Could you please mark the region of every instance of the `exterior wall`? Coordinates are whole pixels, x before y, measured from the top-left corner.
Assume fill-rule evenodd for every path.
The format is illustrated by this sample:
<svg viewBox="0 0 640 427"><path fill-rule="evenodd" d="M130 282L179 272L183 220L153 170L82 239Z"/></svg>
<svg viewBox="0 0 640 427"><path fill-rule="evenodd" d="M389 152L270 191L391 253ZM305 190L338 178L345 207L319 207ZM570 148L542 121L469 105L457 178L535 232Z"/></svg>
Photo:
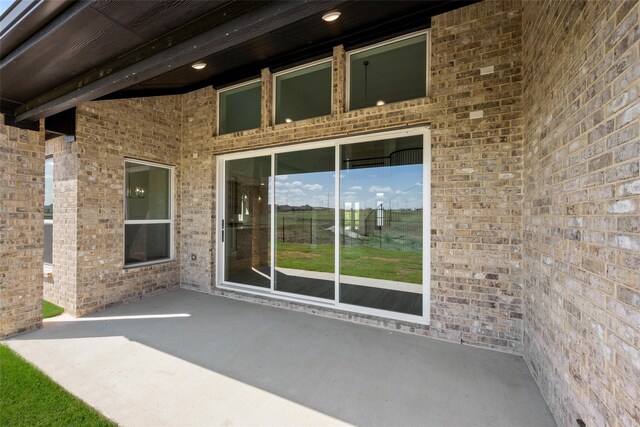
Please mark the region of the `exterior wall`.
<svg viewBox="0 0 640 427"><path fill-rule="evenodd" d="M181 287L206 292L210 292L215 275L215 253L214 240L216 187L215 182L215 158L206 154L210 149L209 145L211 136L215 133L216 113L216 92L210 87L182 96L182 148L181 159L182 177L181 196L183 201L181 212Z"/></svg>
<svg viewBox="0 0 640 427"><path fill-rule="evenodd" d="M409 330L422 334L515 352L520 352L522 331L521 246L522 171L521 34L520 2L492 1L476 4L433 18L431 34L431 97L345 112L345 53L341 46L334 49L334 102L331 115L273 126L271 74L263 69L262 128L215 137L215 91L207 88L183 96L183 159L184 186L182 287L205 290L215 285L215 256L213 247L215 232L215 162L217 154L421 125L432 125L432 307L430 328L422 328L386 320L372 320L367 317L259 298L261 302ZM470 112L483 110L483 118L470 119ZM482 76L480 68L494 66L494 72ZM230 294L213 288L213 292ZM191 252L198 258L191 261Z"/></svg>
<svg viewBox="0 0 640 427"><path fill-rule="evenodd" d="M93 102L79 107L77 111L77 139L68 158L70 169L75 165L76 178L67 183L76 191L75 207L71 199L71 208L76 210L76 223L72 220L56 225L60 233L75 233L77 249L75 263L66 279L60 278L63 286L74 286L66 281L75 279L75 309L70 309L76 316L95 311L116 303L126 302L150 294L177 287L179 283L179 214L181 207L180 187L181 183L180 169L176 168L175 214L173 243L176 248L176 259L166 263L124 269L124 162L126 157L179 166L180 160L181 119L181 100L177 96ZM56 165L57 170L65 169Z"/></svg>
<svg viewBox="0 0 640 427"><path fill-rule="evenodd" d="M525 167L524 237L525 305L524 356L559 424L569 426L582 419L590 426L636 426L640 424L640 284L638 277L640 269L640 59L640 7L636 1L549 1L524 3L523 20L524 71Z"/></svg>
<svg viewBox="0 0 640 427"><path fill-rule="evenodd" d="M43 280L42 272L43 254L44 156L44 132L28 131L4 125L4 119L0 114L0 314L0 338L40 327L42 319L41 305Z"/></svg>

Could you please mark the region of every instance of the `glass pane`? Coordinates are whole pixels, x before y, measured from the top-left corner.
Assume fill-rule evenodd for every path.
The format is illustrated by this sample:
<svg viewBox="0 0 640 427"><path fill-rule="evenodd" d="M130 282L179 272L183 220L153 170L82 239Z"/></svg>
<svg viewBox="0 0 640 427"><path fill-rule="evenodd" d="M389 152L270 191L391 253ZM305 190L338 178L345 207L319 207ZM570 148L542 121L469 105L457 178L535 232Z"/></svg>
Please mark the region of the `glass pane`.
<svg viewBox="0 0 640 427"><path fill-rule="evenodd" d="M225 234L225 281L262 287L270 288L270 231L271 211L269 203L271 199L269 193L271 186L271 156L264 156L255 158L231 160L226 163L225 180L226 189Z"/></svg>
<svg viewBox="0 0 640 427"><path fill-rule="evenodd" d="M366 307L422 316L423 274L422 270L423 168L422 135L341 146L340 199L340 302Z"/></svg>
<svg viewBox="0 0 640 427"><path fill-rule="evenodd" d="M426 35L422 34L414 37L385 45L351 55L350 60L349 105L352 110L376 105L380 102L388 103L424 97L426 96Z"/></svg>
<svg viewBox="0 0 640 427"><path fill-rule="evenodd" d="M171 192L170 185L170 169L129 162L125 162L126 175L125 179L126 203L126 220L159 219L171 219L171 215L170 196Z"/></svg>
<svg viewBox="0 0 640 427"><path fill-rule="evenodd" d="M53 219L53 158L45 158L45 184L44 207L44 219Z"/></svg>
<svg viewBox="0 0 640 427"><path fill-rule="evenodd" d="M320 64L285 74L276 77L276 124L331 114L331 95L332 91L331 82L331 60Z"/></svg>
<svg viewBox="0 0 640 427"><path fill-rule="evenodd" d="M125 224L125 264L153 261L170 258L170 224Z"/></svg>
<svg viewBox="0 0 640 427"><path fill-rule="evenodd" d="M49 223L45 223L44 226L44 263L48 264L52 264L52 260L53 238L53 224Z"/></svg>
<svg viewBox="0 0 640 427"><path fill-rule="evenodd" d="M280 154L276 155L276 273L275 290L322 298L334 299L335 291L335 216L334 196L335 182L335 147L325 148Z"/></svg>
<svg viewBox="0 0 640 427"><path fill-rule="evenodd" d="M259 128L261 119L260 111L261 109L261 82L256 82L238 88L226 91L220 93L219 120L219 133L222 134L251 129Z"/></svg>

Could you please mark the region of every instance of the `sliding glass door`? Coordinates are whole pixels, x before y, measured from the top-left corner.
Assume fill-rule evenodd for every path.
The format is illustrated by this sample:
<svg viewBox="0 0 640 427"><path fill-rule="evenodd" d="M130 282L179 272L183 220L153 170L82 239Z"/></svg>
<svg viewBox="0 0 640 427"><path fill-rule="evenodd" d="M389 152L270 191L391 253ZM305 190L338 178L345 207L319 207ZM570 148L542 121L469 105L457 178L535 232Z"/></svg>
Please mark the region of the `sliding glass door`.
<svg viewBox="0 0 640 427"><path fill-rule="evenodd" d="M232 160L228 161L225 171L225 212L223 221L224 245L224 281L266 288L271 288L270 231L271 214L269 202L270 198L269 191L271 187L271 155L251 158Z"/></svg>
<svg viewBox="0 0 640 427"><path fill-rule="evenodd" d="M335 147L328 147L316 149L275 154L275 191L276 197L275 220L275 290L325 299L333 300L335 293L335 240L334 236L335 208Z"/></svg>
<svg viewBox="0 0 640 427"><path fill-rule="evenodd" d="M423 268L422 248L423 213L423 141L421 135L402 138L386 139L341 146L340 185L340 302L365 307L422 316Z"/></svg>
<svg viewBox="0 0 640 427"><path fill-rule="evenodd" d="M264 291L276 297L300 299L313 303L335 306L342 309L422 322L428 321L428 252L429 248L428 221L428 158L428 129L413 129L369 136L314 143L223 157L219 162L223 205L219 211L221 218L219 258L224 267L220 277L221 286L237 286Z"/></svg>

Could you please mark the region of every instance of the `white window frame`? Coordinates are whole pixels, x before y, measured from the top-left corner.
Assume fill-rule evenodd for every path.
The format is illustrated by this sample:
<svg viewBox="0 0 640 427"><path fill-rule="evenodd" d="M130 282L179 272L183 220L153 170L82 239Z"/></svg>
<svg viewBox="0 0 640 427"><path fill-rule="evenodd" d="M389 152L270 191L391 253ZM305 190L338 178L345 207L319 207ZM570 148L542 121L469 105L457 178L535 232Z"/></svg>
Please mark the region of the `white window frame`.
<svg viewBox="0 0 640 427"><path fill-rule="evenodd" d="M223 134L220 131L220 111L221 113L220 104L220 95L225 92L260 82L262 82L261 78L254 79L230 86L225 87L221 89L217 90L216 105L217 114L216 115L216 136L232 134L234 132L230 132ZM260 104L262 104L262 85L261 87ZM262 121L262 109L260 105L260 109L261 111L260 116L261 116L260 120ZM260 128L260 123L257 128L245 129L248 130Z"/></svg>
<svg viewBox="0 0 640 427"><path fill-rule="evenodd" d="M426 41L426 47L425 84L426 92L424 96L429 98L430 94L430 48L431 44L430 29L417 31L372 45L346 52L346 60L345 64L346 70L345 76L346 80L345 101L346 107L346 111L355 111L365 108L374 108L376 106L364 107L352 110L350 104L350 70L351 56L360 53L411 38L421 35L425 35ZM412 98L416 100L420 98ZM400 103L404 101L396 101Z"/></svg>
<svg viewBox="0 0 640 427"><path fill-rule="evenodd" d="M246 151L217 156L216 194L220 196L216 205L215 249L216 253L216 287L248 294L264 296L276 299L341 310L430 326L431 240L431 132L429 125L398 130L378 132L369 134L331 139L263 149ZM267 156L271 156L271 176L275 176L275 155L281 153L328 147L336 147L335 169L339 171L340 163L339 150L341 146L351 144L375 140L396 138L423 135L423 290L422 299L424 313L420 316L348 304L340 302L339 278L340 274L340 253L339 234L335 232L335 300L329 300L279 291L274 288L274 274L275 264L271 264L271 288L261 288L224 280L225 245L222 241L222 221L225 217L225 167L228 160ZM270 236L272 243L275 238L275 204L272 199L275 194L275 180L273 180L269 202L271 206L271 225ZM339 179L335 179L336 206L340 206ZM339 222L340 209L335 209L334 223ZM271 260L275 259L275 245L271 245Z"/></svg>
<svg viewBox="0 0 640 427"><path fill-rule="evenodd" d="M284 75L316 66L325 63L330 63L331 76L330 91L330 109L328 114L324 115L311 117L300 120L309 120L318 117L324 117L332 115L332 108L334 101L333 86L334 82L333 69L333 56L315 61L281 71L273 74L272 77L272 111L273 125L284 125L289 123L277 123L277 82L276 83L277 78ZM292 120L292 123L299 121L299 120Z"/></svg>
<svg viewBox="0 0 640 427"><path fill-rule="evenodd" d="M133 158L125 158L123 164L125 173L123 197L124 218L124 224L122 237L123 249L123 263L124 269L134 268L139 267L170 262L175 260L175 228L174 224L175 212L175 167L170 165L146 161ZM126 185L126 163L130 163L166 169L170 171L169 209L170 215L170 219L152 220L127 220L126 217L127 190ZM126 225L134 225L136 224L170 224L170 232L169 230L170 241L169 245L170 249L170 254L168 258L127 264L125 260Z"/></svg>
<svg viewBox="0 0 640 427"><path fill-rule="evenodd" d="M44 272L49 272L52 270L53 266L53 219L44 219L44 225L49 225L49 223L52 227L52 260L51 264L43 261ZM54 169L55 168L55 164L53 160L53 155L47 155L49 156L45 156L45 163L49 160L51 160L53 164ZM53 187L53 179L52 177L52 185ZM45 185L46 183L46 176L45 178ZM52 192L53 192L53 188L52 187Z"/></svg>

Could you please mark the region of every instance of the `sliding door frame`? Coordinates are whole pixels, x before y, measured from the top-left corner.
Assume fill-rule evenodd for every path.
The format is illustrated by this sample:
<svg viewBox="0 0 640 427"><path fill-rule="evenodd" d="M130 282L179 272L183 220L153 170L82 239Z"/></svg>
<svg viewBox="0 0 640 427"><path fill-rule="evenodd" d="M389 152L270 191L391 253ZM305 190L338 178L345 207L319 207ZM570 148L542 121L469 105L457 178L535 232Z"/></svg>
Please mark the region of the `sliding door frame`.
<svg viewBox="0 0 640 427"><path fill-rule="evenodd" d="M431 224L431 132L429 127L415 127L405 129L334 138L315 142L302 142L297 144L226 154L217 157L216 186L216 220L215 235L216 271L215 284L218 288L305 304L336 309L360 314L376 316L426 325L430 325ZM341 202L339 189L340 181L340 146L378 140L423 135L423 222L422 257L423 265L422 300L423 312L420 316L342 303L340 301L340 232L334 233L335 265L335 300L329 300L279 291L275 289L275 196L275 154L329 147L335 147L335 177L334 226L338 229ZM270 255L270 270L271 274L270 289L224 281L225 251L223 222L226 210L226 161L254 157L271 156L271 174L269 194L270 214L270 238L271 242Z"/></svg>

